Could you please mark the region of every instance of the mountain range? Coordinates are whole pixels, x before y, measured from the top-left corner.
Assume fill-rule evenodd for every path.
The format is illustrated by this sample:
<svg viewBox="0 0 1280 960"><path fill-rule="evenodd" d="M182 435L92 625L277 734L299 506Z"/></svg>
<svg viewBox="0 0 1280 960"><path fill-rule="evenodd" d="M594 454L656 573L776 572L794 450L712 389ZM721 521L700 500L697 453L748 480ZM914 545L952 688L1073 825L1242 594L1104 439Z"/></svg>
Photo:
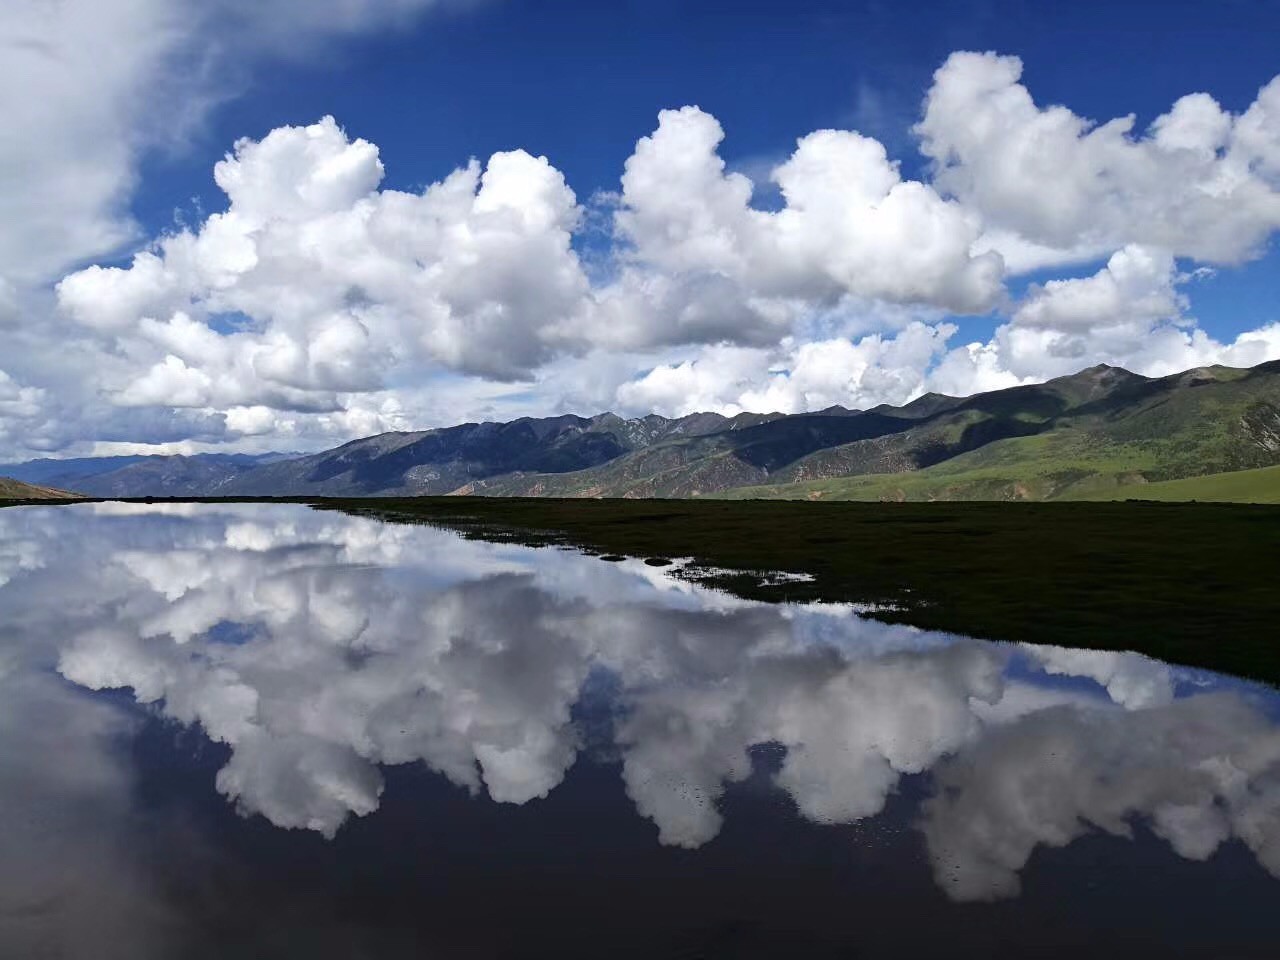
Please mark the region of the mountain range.
<svg viewBox="0 0 1280 960"><path fill-rule="evenodd" d="M258 455L234 454L201 454L190 456L145 456L141 455L66 459L40 459L22 463L0 464L0 476L27 483L71 489L88 496L108 498L123 498L153 496L217 496L230 480L259 466L299 455L295 454L270 453Z"/></svg>
<svg viewBox="0 0 1280 960"><path fill-rule="evenodd" d="M1248 369L1213 366L1153 379L1105 364L1044 383L962 397L926 394L900 407L884 405L859 411L836 407L812 414L698 414L672 419L654 415L627 420L610 413L468 424L426 431L385 433L310 455L139 457L0 465L0 476L60 486L93 496L334 496L473 495L596 497L767 497L881 500L976 499L1062 499L1108 497L1138 485L1280 465L1280 360Z"/></svg>

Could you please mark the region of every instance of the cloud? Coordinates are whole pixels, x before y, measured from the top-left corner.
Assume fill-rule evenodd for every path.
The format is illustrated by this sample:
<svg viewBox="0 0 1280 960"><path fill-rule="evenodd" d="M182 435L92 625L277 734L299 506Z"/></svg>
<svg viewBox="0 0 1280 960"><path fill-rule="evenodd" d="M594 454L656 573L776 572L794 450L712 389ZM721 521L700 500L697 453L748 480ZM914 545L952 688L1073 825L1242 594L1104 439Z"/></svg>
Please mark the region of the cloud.
<svg viewBox="0 0 1280 960"><path fill-rule="evenodd" d="M715 804L728 784L750 774L749 746L773 742L788 748L776 784L791 796L803 816L820 823L850 823L879 813L902 775L921 772L978 734L980 725L969 701L999 699L1002 658L994 648L962 643L933 650L889 653L879 657L847 660L804 655L751 656L726 676L697 663L690 675L672 674L665 688L645 690L628 699L626 717L617 734L623 751L623 778L639 812L655 821L664 844L695 848L709 842L721 829L722 817Z"/></svg>
<svg viewBox="0 0 1280 960"><path fill-rule="evenodd" d="M1018 723L995 730L969 751L943 763L935 773L937 790L926 806L923 827L937 882L954 900L997 900L1020 892L1019 872L1038 846L1060 847L1094 829L1125 837L1132 836L1134 819L1141 818L1183 858L1203 861L1232 836L1243 841L1271 873L1280 875L1280 744L1273 723L1255 706L1232 694L1206 694L1130 712L1100 712L1060 706L1029 715Z"/></svg>
<svg viewBox="0 0 1280 960"><path fill-rule="evenodd" d="M22 445L31 433L39 430L46 425L47 406L46 402L47 392L41 388L21 384L0 368L0 444Z"/></svg>
<svg viewBox="0 0 1280 960"><path fill-rule="evenodd" d="M1047 674L1090 678L1103 687L1114 702L1129 709L1166 705L1174 699L1173 678L1167 665L1136 654L1110 651L1080 650L1042 645L1023 645L1024 655L1037 662Z"/></svg>
<svg viewBox="0 0 1280 960"><path fill-rule="evenodd" d="M346 818L376 810L382 781L377 764L422 761L467 789L485 789L496 801L522 803L553 788L577 753L568 713L589 668L576 639L555 624L574 608L529 589L526 577L498 574L428 593L404 594L379 576L374 566L395 563L406 531L368 538L375 530L347 519L305 516L304 533L292 522L271 526L253 522L251 512L198 531L188 550L123 553L115 569L129 572L128 589L146 599L130 626L84 630L59 658L62 674L94 689L128 685L141 702L163 702L164 713L185 723L199 723L211 738L233 745L231 760L218 776L217 787L247 813L261 813L280 826L304 828L331 835ZM244 624L254 638L242 646L219 643L216 628L226 623ZM505 629L513 621L526 624L525 638L538 637L536 658ZM208 530L221 530L221 548L205 541ZM370 597L382 611L373 618Z"/></svg>
<svg viewBox="0 0 1280 960"><path fill-rule="evenodd" d="M40 412L44 391L34 387L22 386L6 373L0 369L0 408L5 418L25 418L37 416Z"/></svg>
<svg viewBox="0 0 1280 960"><path fill-rule="evenodd" d="M858 410L884 402L904 403L923 391L929 366L943 353L955 327L948 324L931 325L914 320L894 336L870 335L857 340L838 338L799 343L789 341L775 351L717 346L704 349L695 358L656 367L643 376L619 387L617 397L622 409L637 413L656 412L675 417L708 409L732 415L744 411L799 413L841 404Z"/></svg>
<svg viewBox="0 0 1280 960"><path fill-rule="evenodd" d="M183 440L227 440L225 430L212 436L201 426L207 418L105 410L97 388L104 373L122 378L123 357L101 356L107 348L62 322L46 301L46 285L83 261L112 256L143 238L129 211L142 159L157 152L180 153L212 107L246 90L254 67L269 59L309 52L339 37L407 24L411 18L438 5L432 0L318 0L306 3L259 3L242 0L59 0L15 0L0 11L0 111L6 119L0 134L0 175L7 186L0 199L0 327L6 328L5 370L12 377L46 390L44 416L36 423L0 412L0 445L10 452L60 449L78 441L81 448L123 433L131 440L167 441L178 423ZM142 315L130 302L130 290L112 291L116 313L135 322Z"/></svg>
<svg viewBox="0 0 1280 960"><path fill-rule="evenodd" d="M1143 328L1155 323L1180 318L1187 301L1174 289L1177 278L1173 257L1167 253L1128 245L1109 259L1105 267L1092 277L1073 280L1057 280L1033 289L1014 313L1013 322L1020 326L1066 330L1084 330L1133 323Z"/></svg>
<svg viewBox="0 0 1280 960"><path fill-rule="evenodd" d="M149 150L174 144L201 121L204 112L244 81L238 74L253 62L336 37L394 23L436 5L430 0L320 0L310 3L257 3L246 0L114 0L110 4L92 0L15 0L0 10L0 35L5 37L0 64L0 105L6 122L0 134L0 173L8 187L0 200L0 276L21 284L50 278L77 261L108 254L138 237L138 228L126 211L140 158Z"/></svg>
<svg viewBox="0 0 1280 960"><path fill-rule="evenodd" d="M1139 372L1172 372L1159 368L1165 351L1177 351L1187 336L1182 315L1189 302L1178 286L1188 278L1179 275L1173 257L1166 252L1130 245L1112 255L1096 274L1083 278L1051 281L1031 288L1006 325L997 329L994 340L1000 363L1017 378L1035 378L1072 373L1089 364L1090 359L1103 358ZM1175 369L1194 365L1186 362Z"/></svg>
<svg viewBox="0 0 1280 960"><path fill-rule="evenodd" d="M134 175L134 162L140 134L133 126L132 104L156 71L176 33L182 34L182 18L156 0L137 0L109 5L82 0L61 4L17 0L0 11L0 34L7 38L0 59L0 100L6 120L0 139L0 174L8 186L0 200L0 275L15 284L45 279L78 259L105 254L132 238L137 230L122 209Z"/></svg>
<svg viewBox="0 0 1280 960"><path fill-rule="evenodd" d="M656 134L641 140L626 169L615 225L627 248L621 278L593 291L570 243L582 213L561 175L546 160L518 151L494 155L483 168L475 161L418 194L376 190L384 170L375 146L347 136L330 117L307 128L280 128L258 142L244 140L214 171L228 199L228 210L137 255L129 268L91 267L62 279L57 294L64 313L87 330L113 337L136 360L159 353L145 373L109 391L121 406L304 406L297 392L363 393L380 389L391 372L433 364L484 378L524 377L557 354L600 345L772 341L799 316L793 300L838 302L847 295L982 310L1000 290L998 257L969 258L974 227L960 210L918 184L903 183L876 142L830 130L809 136L775 173L788 205L776 214L750 209L751 185L740 175L726 173L714 150L721 133L713 117L689 108L663 114ZM210 324L223 314L247 318L247 329L220 333ZM314 405L336 409L340 401L328 396ZM769 330L751 330L749 316Z"/></svg>
<svg viewBox="0 0 1280 960"><path fill-rule="evenodd" d="M839 405L862 410L880 403L903 404L928 391L961 396L1071 374L1101 361L1150 376L1163 376L1195 367L1219 364L1245 368L1280 356L1280 323L1245 332L1226 343L1207 334L1188 317L1189 299L1184 289L1197 278L1179 270L1173 257L1164 251L1132 245L1115 252L1095 274L1032 285L1007 322L998 326L989 340L954 346L955 324L912 320L897 333L800 341L789 338L773 349L712 346L692 357L657 366L617 388L616 395L622 410L681 415L704 409L733 415L743 411L797 413Z"/></svg>
<svg viewBox="0 0 1280 960"><path fill-rule="evenodd" d="M1096 124L1061 106L1040 107L1020 82L1024 64L1016 57L964 52L952 54L936 73L917 127L923 153L935 163L934 185L980 216L988 232L988 247L1001 251L1013 270L1090 258L1132 244L1158 247L1174 255L1211 263L1238 263L1256 256L1280 223L1280 192L1277 188L1276 131L1280 105L1280 77L1265 86L1243 116L1229 115L1208 94L1196 93L1181 98L1142 135L1135 135L1133 115Z"/></svg>
<svg viewBox="0 0 1280 960"><path fill-rule="evenodd" d="M796 411L905 402L928 390L962 394L1046 379L1103 361L1155 375L1213 362L1247 365L1280 356L1275 324L1220 340L1198 328L1190 307L1197 263L1238 263L1257 255L1280 222L1276 126L1280 79L1237 117L1200 92L1181 99L1139 135L1128 118L1096 126L1063 107L1039 107L1023 85L1017 58L957 52L937 71L916 130L933 165L931 180L906 180L879 141L850 130L817 130L800 137L790 155L751 179L724 162L720 121L695 105L664 111L624 164L617 193L582 204L553 162L518 149L467 162L417 193L383 189L384 162L376 145L345 132L332 117L239 141L213 171L226 208L142 247L125 267L93 265L64 274L52 309L44 281L72 262L105 255L137 232L120 211L139 158L168 129L185 130L220 94L220 76L340 36L399 25L431 5L427 0L333 0L309 9L306 31L290 34L293 7L222 0L184 18L150 0L131 0L119 23L106 23L76 0L29 29L20 70L44 69L30 51L67 51L78 31L145 33L154 46L118 44L119 75L67 86L67 123L91 107L110 129L84 128L105 145L102 189L81 196L57 187L60 206L39 201L43 187L11 191L37 205L15 213L10 255L0 226L0 324L14 328L5 374L30 392L21 410L0 406L0 442L13 451L88 449L115 443L306 450L374 432L554 412ZM1045 280L1011 303L1006 276L1070 261L1097 272ZM961 315L1004 318L973 342L954 343ZM94 236L40 241L47 212L50 231L78 223ZM56 150L74 165L95 152L79 141ZM205 65L183 82L166 83L178 61ZM253 40L237 53L224 42L234 28Z"/></svg>
<svg viewBox="0 0 1280 960"><path fill-rule="evenodd" d="M55 607L73 622L39 636L71 633L57 656L62 676L91 689L130 687L135 698L233 748L216 786L246 813L262 814L278 825L333 834L347 818L377 809L382 765L421 761L459 785L507 803L524 803L555 788L581 749L572 711L592 670L616 674L630 703L619 733L627 788L672 844L706 840L719 817L707 806L702 828L689 821L688 784L703 783L711 801L731 771L745 771L748 746L772 737L797 745L818 735L839 702L859 711L856 738L870 765L919 770L945 744L974 732L967 696L994 697L996 657L970 644L949 654L951 638L854 620L846 607L800 611L729 599L702 588L660 589L650 567L605 565L576 555L459 541L453 534L297 508L265 514L244 506L198 511L104 505L75 520L84 532L74 560L58 527L29 531L46 565L77 569L80 587ZM11 608L18 622L39 623L53 612L36 563L22 563L16 574L27 578ZM719 745L676 750L672 730L697 728L700 715ZM859 807L875 807L898 774L884 774ZM875 693L884 682L900 690L893 715ZM126 549L116 547L115 526L126 521L136 532ZM793 789L799 799L820 788L812 770ZM106 619L105 607L130 612ZM404 591L404 575L421 588ZM832 644L849 650L832 659Z"/></svg>
<svg viewBox="0 0 1280 960"><path fill-rule="evenodd" d="M1185 315L1190 303L1184 289L1196 277L1179 271L1173 257L1165 251L1130 244L1112 255L1104 266L1091 276L1051 281L1031 288L1008 322L998 327L989 341L957 348L946 355L927 378L935 390L946 393L963 394L1070 374L1094 363L1105 362L1149 376L1164 376L1191 368L1216 364L1246 368L1280 356L1280 323L1244 332L1226 343L1209 335Z"/></svg>
<svg viewBox="0 0 1280 960"><path fill-rule="evenodd" d="M783 209L767 212L750 206L755 185L741 173L728 173L717 151L725 133L716 118L696 107L662 111L656 131L640 139L625 166L615 219L622 278L599 294L616 343L627 347L664 342L777 342L802 313L852 297L896 303L931 305L963 313L983 313L995 304L1002 290L1002 264L997 254L971 255L978 228L973 217L920 182L904 181L879 142L851 131L821 130L799 139L793 154L770 174L782 194Z"/></svg>
<svg viewBox="0 0 1280 960"><path fill-rule="evenodd" d="M722 133L713 116L688 108L665 113L628 162L615 218L618 275L592 288L572 245L584 213L558 171L545 159L514 151L469 164L417 194L379 189L384 169L376 146L344 133L331 117L309 127L281 127L259 141L241 140L213 173L229 204L196 228L163 237L124 268L93 266L68 275L56 286L60 310L85 336L106 344L119 361L97 371L96 386L117 408L181 408L219 415L230 436L266 436L320 415L335 429L390 429L400 424L395 395L376 397L390 385L445 369L485 380L527 378L557 357L620 348L646 350L677 344L772 344L821 304L839 313L870 315L877 301L983 310L1000 291L998 256L970 257L976 228L969 217L919 183L903 182L877 142L828 130L802 139L794 155L774 171L787 205L774 213L750 208L751 183L725 171L715 151ZM815 348L799 346L799 380L754 390L748 401L800 406L824 391L845 400ZM883 348L891 355L922 338L914 328ZM869 357L881 351L878 339L846 348ZM869 358L868 389L880 376Z"/></svg>
<svg viewBox="0 0 1280 960"><path fill-rule="evenodd" d="M197 232L184 231L139 254L128 269L94 267L66 277L58 286L59 304L84 328L112 333L135 354L162 353L142 377L119 387L119 404L203 407L308 405L303 395L369 392L380 388L390 368L434 362L469 373L500 378L521 373L551 356L544 330L578 308L587 284L570 246L570 230L579 215L574 196L547 161L519 151L494 155L483 169L474 162L418 194L376 190L384 171L375 146L348 138L330 117L312 126L277 129L259 142L243 141L215 169L215 180L228 196L228 210L211 216ZM247 317L249 328L219 334L209 322L223 313ZM337 399L315 398L317 405L337 408Z"/></svg>

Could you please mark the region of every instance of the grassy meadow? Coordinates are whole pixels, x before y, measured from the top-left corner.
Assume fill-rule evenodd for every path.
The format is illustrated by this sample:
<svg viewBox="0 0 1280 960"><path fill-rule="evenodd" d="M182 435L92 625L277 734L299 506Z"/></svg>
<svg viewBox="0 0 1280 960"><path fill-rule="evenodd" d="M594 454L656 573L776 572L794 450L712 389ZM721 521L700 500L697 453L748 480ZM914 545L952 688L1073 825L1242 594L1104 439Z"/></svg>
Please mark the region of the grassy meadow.
<svg viewBox="0 0 1280 960"><path fill-rule="evenodd" d="M1101 493L1094 493L1084 499L1101 500L1136 500L1174 502L1188 502L1193 501L1264 504L1280 504L1280 466L1167 481L1111 490Z"/></svg>

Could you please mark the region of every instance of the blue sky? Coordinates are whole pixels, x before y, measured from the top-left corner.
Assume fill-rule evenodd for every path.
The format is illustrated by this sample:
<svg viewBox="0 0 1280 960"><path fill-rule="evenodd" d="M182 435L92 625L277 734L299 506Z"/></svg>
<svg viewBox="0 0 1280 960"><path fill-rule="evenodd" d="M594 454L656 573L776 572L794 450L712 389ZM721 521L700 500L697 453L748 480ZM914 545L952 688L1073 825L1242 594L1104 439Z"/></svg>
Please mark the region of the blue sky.
<svg viewBox="0 0 1280 960"><path fill-rule="evenodd" d="M1242 111L1280 68L1275 39L1280 27L1280 6L1255 0L1161 2L1158 17L1149 3L932 0L908 3L825 0L654 0L600 3L589 0L487 0L461 10L422 18L411 28L343 41L313 59L274 61L252 69L241 94L217 109L185 150L151 156L135 208L153 228L164 227L173 207L196 195L212 208L223 202L208 172L236 139L332 114L355 135L374 141L390 160L387 185L408 190L440 177L467 158L518 147L549 156L580 194L616 189L622 164L661 109L695 103L716 115L730 132L723 153L731 162L785 157L798 137L817 128L851 126L886 143L909 175L918 176L923 165L910 132L933 72L953 50L992 50L1024 58L1027 82L1042 102L1065 104L1084 116L1102 120L1132 112L1148 123L1186 92L1205 90L1229 110Z"/></svg>
<svg viewBox="0 0 1280 960"><path fill-rule="evenodd" d="M925 0L916 3L748 0L650 0L643 2L490 0L421 20L410 29L349 40L314 59L273 62L253 69L240 95L228 100L182 150L157 152L143 167L144 190L134 199L134 212L152 235L173 226L175 209L213 211L226 202L209 173L234 140L333 114L352 134L377 142L388 162L387 187L417 190L470 158L519 147L551 158L581 197L616 189L622 165L661 109L695 103L716 115L730 132L721 153L731 165L750 169L784 160L797 138L814 129L850 127L882 140L908 176L922 176L927 166L910 131L933 72L952 50L993 50L1023 57L1027 81L1041 101L1062 104L1099 121L1133 112L1144 126L1190 90L1209 91L1226 109L1241 112L1280 68L1275 39L1280 32L1280 6L1252 0L1164 2L1157 18L1146 3L1089 2L1054 5L1023 0ZM1280 318L1280 252L1197 283L1191 292L1194 314L1206 330L1221 337ZM1094 272L1094 262L1067 270L1039 271L1015 284ZM957 318L962 330L980 333L991 321Z"/></svg>
<svg viewBox="0 0 1280 960"><path fill-rule="evenodd" d="M1275 214L1277 118L1263 103L1229 133L1279 71L1280 6L1256 0L1163 3L887 2L400 0L190 4L185 0L72 0L53 15L39 0L21 0L0 25L22 45L5 93L20 114L24 89L57 88L45 109L68 158L45 158L16 134L0 143L5 169L36 168L28 194L67 205L55 230L49 207L18 201L6 219L49 243L0 242L0 288L22 318L14 356L0 359L0 447L82 452L129 444L222 448L320 445L354 432L478 417L602 409L678 413L695 400L716 410L900 402L928 388L962 392L1036 380L1105 359L1157 374L1198 362L1259 362L1280 347ZM385 175L353 180L352 210L365 190L420 192L469 161L512 150L544 158L573 195L555 215L575 260L545 269L580 271L555 290L531 289L528 275L440 294L448 322L396 299L421 278L386 296L352 278L330 304L299 305L306 279L263 264L232 279L198 281L164 239L184 230L196 238L229 203L211 173L238 141L301 128L332 115L348 148L358 138L376 146ZM770 176L812 132L832 129L878 140L903 181L920 181L936 204L911 230L942 212L962 248L967 217L973 258L993 248L1004 263L994 280L979 262L933 262L899 279L870 253L850 261L843 248L883 248L884 235L816 233L802 247L811 261L762 285L753 278L796 253L768 246L748 213L723 197L691 220L679 213L719 188L706 178L666 190L673 163L694 155L754 181L753 210L785 214L786 201ZM1040 116L994 106L992 143L966 140L965 100L937 101L931 157L914 131L939 70L957 50L1018 57L1016 76L993 56L973 66L999 87L1027 91ZM1111 144L1084 145L1055 172L1055 149L1015 170L1005 193L993 169L1020 162L1020 139L1058 103L1083 122L1135 115L1134 127ZM1216 105L1184 128L1218 140L1171 160L1148 127L1185 95L1205 92ZM624 167L657 127L661 109L701 107L681 132L671 125L644 193L618 195ZM855 171L842 153L846 182L826 183L823 204L836 203L882 166ZM40 353L52 324L84 350L80 361ZM264 149L252 167L278 187L294 161ZM103 184L95 195L68 199L61 164ZM69 396L91 354L115 358L82 396ZM151 283L133 257L156 252L164 279L126 298L118 291ZM282 242L257 221L246 235L260 255ZM102 90L68 93L81 67ZM1249 189L1222 197L1223 185L1244 169ZM831 347L802 355L817 325ZM34 49L63 50L61 67L29 54ZM664 242L691 229L704 230L683 249ZM511 190L529 189L531 168L511 175ZM1093 231L1090 202L1115 224ZM493 249L533 262L506 237ZM173 323L177 312L222 340ZM92 237L62 237L79 217ZM1086 124L1057 154L1087 140ZM1200 240L1236 232L1250 241ZM706 252L729 235L733 251ZM519 243L561 242L521 233Z"/></svg>

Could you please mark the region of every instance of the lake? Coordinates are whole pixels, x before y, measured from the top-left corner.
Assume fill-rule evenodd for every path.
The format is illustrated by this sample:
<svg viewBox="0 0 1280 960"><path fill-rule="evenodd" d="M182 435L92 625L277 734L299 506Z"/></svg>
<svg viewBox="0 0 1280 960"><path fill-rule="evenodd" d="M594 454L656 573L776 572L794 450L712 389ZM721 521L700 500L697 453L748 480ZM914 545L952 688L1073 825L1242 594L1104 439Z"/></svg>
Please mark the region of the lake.
<svg viewBox="0 0 1280 960"><path fill-rule="evenodd" d="M751 602L689 582L671 565L472 539L444 530L282 504L106 504L0 509L0 957L890 957L947 951L968 955L1274 957L1280 933L1280 700L1273 688L1130 654L999 643L881 623L851 605Z"/></svg>

